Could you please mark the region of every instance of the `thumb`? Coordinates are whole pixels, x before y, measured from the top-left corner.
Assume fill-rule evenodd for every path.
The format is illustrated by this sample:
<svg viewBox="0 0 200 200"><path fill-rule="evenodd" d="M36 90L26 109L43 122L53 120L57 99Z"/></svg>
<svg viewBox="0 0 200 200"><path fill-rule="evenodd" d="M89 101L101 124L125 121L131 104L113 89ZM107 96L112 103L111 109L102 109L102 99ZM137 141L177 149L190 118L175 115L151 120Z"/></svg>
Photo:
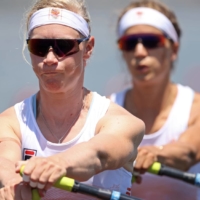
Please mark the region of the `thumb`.
<svg viewBox="0 0 200 200"><path fill-rule="evenodd" d="M27 161L19 161L15 163L15 172L18 173L19 173L22 166L25 165L26 165Z"/></svg>

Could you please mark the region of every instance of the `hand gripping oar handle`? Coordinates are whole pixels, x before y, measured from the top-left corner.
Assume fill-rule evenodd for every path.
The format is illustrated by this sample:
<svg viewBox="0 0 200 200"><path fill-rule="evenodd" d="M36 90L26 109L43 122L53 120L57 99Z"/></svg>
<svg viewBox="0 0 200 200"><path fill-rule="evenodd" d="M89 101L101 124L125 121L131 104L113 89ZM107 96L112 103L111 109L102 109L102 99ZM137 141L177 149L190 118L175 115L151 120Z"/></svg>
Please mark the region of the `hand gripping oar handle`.
<svg viewBox="0 0 200 200"><path fill-rule="evenodd" d="M148 170L148 172L154 174L162 176L167 176L173 178L178 179L196 186L200 187L200 175L199 173L195 174L181 171L182 170L178 170L171 167L166 166L158 162L155 162Z"/></svg>
<svg viewBox="0 0 200 200"><path fill-rule="evenodd" d="M70 178L65 177L61 177L54 185L54 187L59 188L66 191L73 192L77 193L76 192L84 194L90 195L101 198L101 199L114 200L140 200L138 198L122 194L121 193L117 191L113 191L105 189L101 189L91 186L81 183ZM37 189L33 189L32 194L33 197L32 200L40 200L40 197L38 193ZM20 173L22 177L23 175L23 171L25 166L22 166L20 170Z"/></svg>

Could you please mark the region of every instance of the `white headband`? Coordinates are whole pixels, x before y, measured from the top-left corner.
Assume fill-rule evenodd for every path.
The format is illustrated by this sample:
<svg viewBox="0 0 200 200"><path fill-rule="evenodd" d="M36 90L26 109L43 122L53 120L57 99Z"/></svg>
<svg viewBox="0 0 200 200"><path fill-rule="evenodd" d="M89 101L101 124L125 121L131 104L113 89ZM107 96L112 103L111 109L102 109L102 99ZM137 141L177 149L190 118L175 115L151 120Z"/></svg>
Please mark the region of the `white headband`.
<svg viewBox="0 0 200 200"><path fill-rule="evenodd" d="M119 23L118 30L118 37L120 38L128 28L129 28L136 25L149 25L159 29L160 30L167 34L174 42L178 43L179 40L178 37L177 33L173 25L169 19L163 14L154 9L143 7L137 7L139 8L134 8L130 10L126 13L124 15L121 19Z"/></svg>
<svg viewBox="0 0 200 200"><path fill-rule="evenodd" d="M69 11L65 9L55 8L43 8L45 9L41 9L36 12L31 16L30 21L28 28L28 36L30 36L31 31L35 28L41 26L49 24L59 24L71 27L78 31L83 35L86 37L88 37L90 33L88 24L83 17L73 12Z"/></svg>

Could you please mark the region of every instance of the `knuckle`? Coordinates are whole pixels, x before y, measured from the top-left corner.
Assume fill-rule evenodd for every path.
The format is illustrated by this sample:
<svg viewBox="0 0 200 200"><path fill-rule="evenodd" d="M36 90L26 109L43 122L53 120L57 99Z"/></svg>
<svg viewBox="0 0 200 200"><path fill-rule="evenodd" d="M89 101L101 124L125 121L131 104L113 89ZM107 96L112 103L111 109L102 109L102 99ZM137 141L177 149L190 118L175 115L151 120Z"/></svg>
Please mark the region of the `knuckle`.
<svg viewBox="0 0 200 200"><path fill-rule="evenodd" d="M141 152L142 155L144 155L148 154L148 151L146 149L142 149Z"/></svg>
<svg viewBox="0 0 200 200"><path fill-rule="evenodd" d="M39 176L41 177L37 180L41 183L44 184L46 181L47 183L47 178L49 177L42 175L44 176Z"/></svg>
<svg viewBox="0 0 200 200"><path fill-rule="evenodd" d="M152 152L149 152L148 156L152 159L156 158L155 157L155 153L154 155Z"/></svg>
<svg viewBox="0 0 200 200"><path fill-rule="evenodd" d="M57 182L57 178L53 177L50 177L48 181L49 182L47 183L51 185L55 183L56 180Z"/></svg>
<svg viewBox="0 0 200 200"><path fill-rule="evenodd" d="M32 173L34 174L31 174L30 179L30 181L35 182L38 180L38 177L36 173Z"/></svg>
<svg viewBox="0 0 200 200"><path fill-rule="evenodd" d="M43 158L41 162L45 165L48 164L49 166L50 162L45 158Z"/></svg>
<svg viewBox="0 0 200 200"><path fill-rule="evenodd" d="M50 168L56 168L57 166L56 167L54 163L50 161L48 164Z"/></svg>
<svg viewBox="0 0 200 200"><path fill-rule="evenodd" d="M144 163L143 168L143 169L147 170L153 163L153 161L151 159L149 160L148 161Z"/></svg>
<svg viewBox="0 0 200 200"><path fill-rule="evenodd" d="M11 190L10 186L6 186L5 188L4 186L4 192L7 193Z"/></svg>

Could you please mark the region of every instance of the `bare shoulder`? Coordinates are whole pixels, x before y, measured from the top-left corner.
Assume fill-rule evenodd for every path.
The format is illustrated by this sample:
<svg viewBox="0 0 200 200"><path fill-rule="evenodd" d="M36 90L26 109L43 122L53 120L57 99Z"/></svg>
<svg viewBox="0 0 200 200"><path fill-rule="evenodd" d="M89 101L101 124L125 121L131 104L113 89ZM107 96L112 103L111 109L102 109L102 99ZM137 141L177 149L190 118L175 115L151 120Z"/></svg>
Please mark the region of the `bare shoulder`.
<svg viewBox="0 0 200 200"><path fill-rule="evenodd" d="M194 96L194 100L193 104L195 104L199 106L200 106L200 93L196 92Z"/></svg>
<svg viewBox="0 0 200 200"><path fill-rule="evenodd" d="M127 110L120 106L112 102L110 102L110 105L108 110L105 116L100 120L99 127L108 127L109 130L113 130L113 132L118 132L118 130L119 130L125 134L126 133L132 135L139 134L143 137L144 132L145 128L144 122L127 111Z"/></svg>
<svg viewBox="0 0 200 200"><path fill-rule="evenodd" d="M9 108L0 114L0 125L1 123L0 130L0 138L7 137L12 137L16 139L20 139L20 130L19 123L17 119L16 113L14 107L11 107Z"/></svg>
<svg viewBox="0 0 200 200"><path fill-rule="evenodd" d="M111 102L110 101L110 105L106 115L106 117L112 117L110 116L114 117L118 116L118 117L122 116L128 118L132 121L133 120L140 123L143 123L142 120L141 120L130 113L125 109L121 106L118 105L118 104Z"/></svg>
<svg viewBox="0 0 200 200"><path fill-rule="evenodd" d="M20 131L19 122L18 122L14 107L12 107L0 114L0 125L1 123L0 130L0 158L1 162L6 162L6 164L8 160L12 162L12 163L9 163L8 163L10 168L11 164L17 162L15 161L21 160L21 135Z"/></svg>
<svg viewBox="0 0 200 200"><path fill-rule="evenodd" d="M0 114L0 120L9 120L7 121L14 119L16 119L16 115L14 107L11 107L7 109L1 113Z"/></svg>

